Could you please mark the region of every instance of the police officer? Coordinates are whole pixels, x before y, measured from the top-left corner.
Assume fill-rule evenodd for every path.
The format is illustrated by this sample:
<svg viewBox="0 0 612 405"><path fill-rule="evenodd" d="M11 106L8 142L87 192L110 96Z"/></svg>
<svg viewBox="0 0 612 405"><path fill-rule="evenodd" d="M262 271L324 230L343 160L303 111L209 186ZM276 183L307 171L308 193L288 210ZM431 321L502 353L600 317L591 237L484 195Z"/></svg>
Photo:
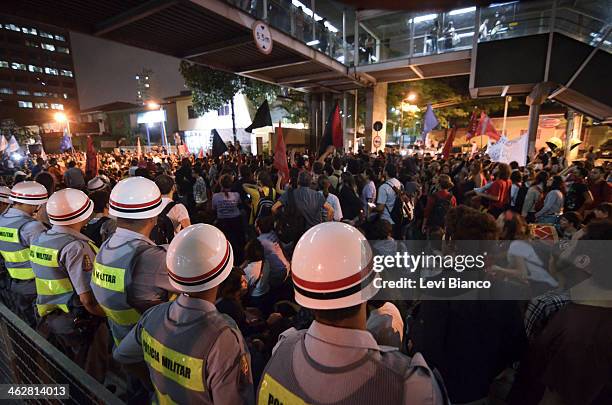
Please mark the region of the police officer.
<svg viewBox="0 0 612 405"><path fill-rule="evenodd" d="M3 258L0 254L0 301L8 305L11 303L10 293L8 292L8 288L10 283L10 279L5 267ZM5 212L10 205L10 188L5 186L0 186L0 214Z"/></svg>
<svg viewBox="0 0 612 405"><path fill-rule="evenodd" d="M372 253L367 241L359 231L350 225L338 222L327 222L313 227L304 234L296 246L293 258L292 274L296 301L302 306L313 310L315 320L309 329L286 334L278 344L266 367L258 390L257 399L259 404L374 404L444 404L443 388L419 353L410 359L395 348L379 346L366 328L366 302L377 293L374 281L377 276L371 265Z"/></svg>
<svg viewBox="0 0 612 405"><path fill-rule="evenodd" d="M117 346L137 322L145 310L169 299L169 292L176 291L170 284L167 276L165 248L155 245L149 238L150 233L155 225L157 216L163 209L161 194L154 182L143 177L131 177L118 182L111 192L109 214L117 218L117 230L102 245L96 257L91 285L95 297L107 316L114 341Z"/></svg>
<svg viewBox="0 0 612 405"><path fill-rule="evenodd" d="M215 304L218 286L231 273L233 260L232 248L223 233L212 225L196 224L183 229L169 245L167 264L170 283L183 293L175 301L159 305L146 312L135 327L114 351L114 358L121 363L132 364L145 361L159 403L200 404L241 404L253 402L253 390L249 356L244 339L233 320L217 311Z"/></svg>
<svg viewBox="0 0 612 405"><path fill-rule="evenodd" d="M95 300L90 285L96 248L92 241L79 232L82 227L93 213L93 202L80 190L67 188L56 192L49 199L46 206L48 215L52 228L34 239L30 247L30 259L36 278L37 297L36 302L37 313L41 318L36 329L44 336L54 342L67 356L93 374L100 362L91 361L86 364L89 349L97 346L92 344L94 336L101 337L104 333L94 333L100 325L102 319L93 317L88 314L105 317L104 313ZM100 379L104 379L104 370L96 376Z"/></svg>
<svg viewBox="0 0 612 405"><path fill-rule="evenodd" d="M12 304L11 309L34 328L36 322L35 319L34 302L36 298L35 276L29 259L30 255L29 246L36 237L46 230L45 226L33 218L40 206L46 202L48 197L47 191L43 185L32 181L26 181L16 184L12 189L9 198L12 204L5 212L0 215L0 249L9 277L9 283L7 290Z"/></svg>

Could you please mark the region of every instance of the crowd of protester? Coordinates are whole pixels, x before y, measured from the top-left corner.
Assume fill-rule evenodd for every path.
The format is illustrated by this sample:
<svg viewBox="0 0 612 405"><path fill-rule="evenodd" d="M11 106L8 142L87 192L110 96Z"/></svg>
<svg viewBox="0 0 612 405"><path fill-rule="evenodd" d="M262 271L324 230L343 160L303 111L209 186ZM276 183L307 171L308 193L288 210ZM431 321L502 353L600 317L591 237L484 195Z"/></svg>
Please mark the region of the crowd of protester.
<svg viewBox="0 0 612 405"><path fill-rule="evenodd" d="M578 160L568 165L551 151L540 150L526 166L492 162L485 154L457 154L445 159L427 154L369 153L341 154L331 148L319 157L290 152L288 177L277 170L271 157L234 153L212 158L158 153L100 153L97 177L85 176L85 155L77 152L54 155L30 161L2 178L8 187L30 179L42 184L50 194L67 187L86 191L94 204L94 215L82 231L99 246L117 229L117 221L108 215L109 193L122 178L141 176L156 182L165 205L150 238L159 245L168 244L181 230L197 223L211 224L221 230L233 248L234 268L219 289L215 308L233 319L248 345L255 388L277 342L287 328L306 329L314 320L311 312L295 303L292 277L292 259L296 244L305 232L323 222L345 222L355 227L369 240L427 240L432 250L452 240L497 241L503 254L482 276L525 287L525 300L422 300L400 301L370 300L367 327L379 345L393 346L410 356L420 352L431 368L438 370L451 402L483 404L495 399L514 404L587 404L612 403L612 277L608 264L593 251L581 277L563 272L561 263L577 255L579 240L610 240L612 236L612 173L610 165L596 165L594 159ZM543 254L528 242L537 238L533 224L550 224L552 247ZM603 298L591 301L571 295L572 289L587 279ZM44 206L34 214L39 221L50 226ZM109 369L121 373L119 366L110 364Z"/></svg>

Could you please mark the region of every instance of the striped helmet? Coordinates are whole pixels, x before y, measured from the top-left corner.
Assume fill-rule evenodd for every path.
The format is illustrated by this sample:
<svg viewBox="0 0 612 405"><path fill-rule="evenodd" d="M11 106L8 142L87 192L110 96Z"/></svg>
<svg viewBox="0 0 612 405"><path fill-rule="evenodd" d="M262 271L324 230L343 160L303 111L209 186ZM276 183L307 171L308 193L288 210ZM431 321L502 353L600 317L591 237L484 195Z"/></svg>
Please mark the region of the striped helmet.
<svg viewBox="0 0 612 405"><path fill-rule="evenodd" d="M14 185L10 193L9 201L30 205L41 205L47 202L48 196L46 188L41 184L34 181L23 181Z"/></svg>
<svg viewBox="0 0 612 405"><path fill-rule="evenodd" d="M166 261L171 285L182 292L198 292L208 290L218 285L227 278L232 269L234 260L232 247L222 232L214 226L206 224L195 224L184 229L174 237L168 248Z"/></svg>
<svg viewBox="0 0 612 405"><path fill-rule="evenodd" d="M4 186L0 186L0 202L6 203L10 203L10 195L11 189L8 187Z"/></svg>
<svg viewBox="0 0 612 405"><path fill-rule="evenodd" d="M379 275L373 270L372 261L372 250L366 238L355 228L347 224L339 222L326 222L310 228L300 239L296 246L292 261L292 275L297 303L304 307L312 309L336 309L345 308L366 302L374 296L378 290L374 285L374 280Z"/></svg>
<svg viewBox="0 0 612 405"><path fill-rule="evenodd" d="M136 176L124 179L117 183L111 192L109 206L110 204L109 214L118 218L139 219L144 219L156 217L162 212L163 208L160 190L154 182L143 177Z"/></svg>
<svg viewBox="0 0 612 405"><path fill-rule="evenodd" d="M51 195L47 203L47 214L52 225L69 225L78 223L89 219L93 212L93 203L84 192L76 189L67 188L58 191Z"/></svg>

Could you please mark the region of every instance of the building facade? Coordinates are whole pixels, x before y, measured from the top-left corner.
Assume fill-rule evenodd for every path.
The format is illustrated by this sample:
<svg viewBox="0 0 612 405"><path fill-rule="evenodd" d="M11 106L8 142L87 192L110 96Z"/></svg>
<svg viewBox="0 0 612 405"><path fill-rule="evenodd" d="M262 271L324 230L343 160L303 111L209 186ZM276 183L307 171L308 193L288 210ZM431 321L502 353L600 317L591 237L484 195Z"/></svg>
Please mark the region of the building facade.
<svg viewBox="0 0 612 405"><path fill-rule="evenodd" d="M69 31L28 20L0 14L0 119L13 119L18 126L39 125L52 122L55 113L62 111L69 117L73 117L79 112L79 106Z"/></svg>

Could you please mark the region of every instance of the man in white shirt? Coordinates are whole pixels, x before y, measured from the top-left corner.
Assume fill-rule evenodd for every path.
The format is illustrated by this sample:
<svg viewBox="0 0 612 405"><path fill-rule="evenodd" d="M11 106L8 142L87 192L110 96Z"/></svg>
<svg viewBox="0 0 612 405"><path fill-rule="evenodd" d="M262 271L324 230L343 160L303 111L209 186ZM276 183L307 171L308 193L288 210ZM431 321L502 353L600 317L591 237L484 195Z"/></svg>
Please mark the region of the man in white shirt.
<svg viewBox="0 0 612 405"><path fill-rule="evenodd" d="M191 225L189 214L185 206L181 203L174 203L174 205L168 212L167 216L172 221L176 235L181 230ZM162 205L165 206L173 201L173 196L176 189L174 179L168 175L162 174L155 179L155 182L162 194Z"/></svg>
<svg viewBox="0 0 612 405"><path fill-rule="evenodd" d="M386 220L391 224L395 224L391 217L397 195L393 188L401 189L403 187L397 178L396 180L397 170L394 164L390 164L385 165L383 174L386 180L378 189L376 204L377 204L376 211L381 214L380 218Z"/></svg>

